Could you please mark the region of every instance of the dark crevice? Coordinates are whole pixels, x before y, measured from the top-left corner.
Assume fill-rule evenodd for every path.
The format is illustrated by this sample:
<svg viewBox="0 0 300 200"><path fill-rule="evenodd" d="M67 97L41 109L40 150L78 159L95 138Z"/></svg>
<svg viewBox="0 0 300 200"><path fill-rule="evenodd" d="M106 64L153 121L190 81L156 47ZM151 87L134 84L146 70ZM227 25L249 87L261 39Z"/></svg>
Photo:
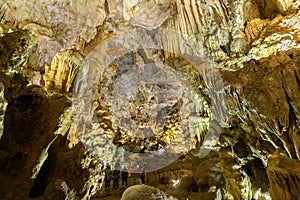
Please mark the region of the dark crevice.
<svg viewBox="0 0 300 200"><path fill-rule="evenodd" d="M152 59L148 58L146 53L144 49L138 49L137 54L141 56L142 59L145 64L155 63Z"/></svg>
<svg viewBox="0 0 300 200"><path fill-rule="evenodd" d="M234 150L239 158L247 157L247 156L251 154L251 150L249 146L244 142L242 138L240 138L238 142L237 142L233 148L234 148Z"/></svg>
<svg viewBox="0 0 300 200"><path fill-rule="evenodd" d="M49 156L44 163L39 173L35 179L33 184L29 192L29 198L36 198L42 196L43 196L44 193L49 183L49 179L51 172L54 167L53 165L54 165L53 159L51 159L50 154Z"/></svg>
<svg viewBox="0 0 300 200"><path fill-rule="evenodd" d="M105 4L104 2L106 16L109 16L109 7L108 0L105 0Z"/></svg>
<svg viewBox="0 0 300 200"><path fill-rule="evenodd" d="M271 19L275 18L278 14L283 14L279 12L281 11L280 10L278 6L276 1L274 0L255 0L256 4L258 5L260 14L263 20L264 19Z"/></svg>
<svg viewBox="0 0 300 200"><path fill-rule="evenodd" d="M269 181L266 170L261 160L257 158L253 159L255 160L250 161L245 165L242 168L249 176L254 188L261 188L262 192L267 192L269 187Z"/></svg>
<svg viewBox="0 0 300 200"><path fill-rule="evenodd" d="M230 55L230 48L229 44L225 44L227 45L221 45L220 47L222 51L228 55Z"/></svg>

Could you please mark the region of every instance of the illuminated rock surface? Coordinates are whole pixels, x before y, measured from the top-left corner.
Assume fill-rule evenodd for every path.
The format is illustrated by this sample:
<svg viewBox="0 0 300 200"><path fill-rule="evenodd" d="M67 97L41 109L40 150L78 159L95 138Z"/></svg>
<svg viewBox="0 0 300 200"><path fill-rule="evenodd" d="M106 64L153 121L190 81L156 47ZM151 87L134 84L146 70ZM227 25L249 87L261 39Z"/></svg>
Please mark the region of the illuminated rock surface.
<svg viewBox="0 0 300 200"><path fill-rule="evenodd" d="M145 199L166 200L174 200L177 198L174 198L168 195L156 188L145 185L135 185L137 186L133 186L125 190L125 191L122 196L121 200L132 200Z"/></svg>
<svg viewBox="0 0 300 200"><path fill-rule="evenodd" d="M0 176L1 183L0 199L139 199L140 195L148 195L145 199L208 199L299 199L300 119L300 41L299 37L300 25L299 1L285 0L174 0L117 0L107 1L97 0L92 3L83 0L53 1L25 1L8 0L0 2ZM147 166L145 184L128 188L122 187L115 192L104 189L104 170L108 162L113 166L119 158L123 167L131 163L129 186L138 184L143 165Z"/></svg>

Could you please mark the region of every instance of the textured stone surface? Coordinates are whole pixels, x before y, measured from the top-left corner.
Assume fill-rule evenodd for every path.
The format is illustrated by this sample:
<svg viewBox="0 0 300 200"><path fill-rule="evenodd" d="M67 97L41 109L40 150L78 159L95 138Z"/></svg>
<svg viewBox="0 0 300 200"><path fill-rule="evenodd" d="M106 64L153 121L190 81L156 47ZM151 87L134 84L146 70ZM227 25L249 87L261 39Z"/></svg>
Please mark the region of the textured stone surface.
<svg viewBox="0 0 300 200"><path fill-rule="evenodd" d="M70 92L70 89L80 66L81 66L83 62L83 58L82 57L78 52L67 51L63 51L58 53L53 58L50 64L45 67L45 74L43 78L45 84L45 88L49 90L50 91L57 91L61 93L68 92Z"/></svg>
<svg viewBox="0 0 300 200"><path fill-rule="evenodd" d="M1 199L9 199L13 198L14 192L18 193L18 199L24 199L28 198L28 193L33 182L30 178L32 174L32 170L36 164L37 161L42 150L54 137L53 132L56 127L56 121L67 102L65 98L61 96L54 96L47 98L45 89L38 87L28 87L20 91L21 92L8 103L4 123L5 128L1 140L1 180L5 180L2 186L1 195ZM12 188L16 188L13 191Z"/></svg>
<svg viewBox="0 0 300 200"><path fill-rule="evenodd" d="M105 18L105 10L104 1L97 1L92 4L86 1L77 0L67 1L35 1L33 0L24 2L20 1L9 1L1 2L0 6L1 14L1 23L8 24L12 23L14 26L11 28L25 30L27 29L33 31L39 35L44 35L56 39L57 42L62 43L63 47L70 47L75 46L80 49L85 42L89 42L96 34L96 27L102 25Z"/></svg>
<svg viewBox="0 0 300 200"><path fill-rule="evenodd" d="M299 23L299 1L285 0L209 0L205 1L187 0L158 0L154 1L128 0L96 1L92 3L80 0L62 1L10 1L0 2L0 80L1 84L0 95L0 131L1 121L4 115L4 131L0 144L0 178L8 183L1 186L0 197L6 199L27 199L29 194L48 199L87 199L94 195L113 200L113 193L101 189L103 179L102 166L107 163L113 164L119 156L123 165L127 165L128 157L138 162L132 162L132 170L139 173L143 163L172 164L167 168L168 174L162 180L156 180L156 171L150 173L154 178L149 177L150 184L169 191L176 197L195 199L296 199L299 189L299 179L298 166L300 142L299 135L300 120ZM174 153L180 153L191 163L177 188L167 181L179 172L177 163L168 163L165 157L159 157L168 147ZM134 195L141 193L158 190L138 185ZM39 170L35 179L31 179L32 172L39 165ZM143 153L143 159L136 153ZM40 86L27 86L33 83ZM128 197L128 191L123 194Z"/></svg>
<svg viewBox="0 0 300 200"><path fill-rule="evenodd" d="M274 200L281 199L299 199L299 193L298 193L300 185L299 186L300 168L300 164L299 160L291 159L285 156L281 155L277 152L269 158L268 162L267 171L270 182L270 192Z"/></svg>
<svg viewBox="0 0 300 200"><path fill-rule="evenodd" d="M136 185L138 186L133 186L127 189L123 194L121 200L136 200L140 199L159 200L173 200L177 199L173 197L168 195L156 188L150 186L144 185Z"/></svg>
<svg viewBox="0 0 300 200"><path fill-rule="evenodd" d="M0 84L0 138L2 137L4 126L3 122L4 122L5 111L6 109L7 103L4 97L4 89L5 89L3 84L1 82Z"/></svg>
<svg viewBox="0 0 300 200"><path fill-rule="evenodd" d="M236 93L236 96L229 96L230 109L238 114L239 117L244 120L251 120L263 137L263 131L267 140L268 137L275 148L285 149L285 152L291 157L298 158L299 148L298 140L296 136L297 130L299 126L299 111L298 104L294 101L299 98L299 86L297 81L299 74L299 62L298 58L293 56L299 54L299 50L293 50L285 52L280 52L275 56L271 56L267 59L261 59L259 62L251 61L246 64L243 69L236 71L235 75L229 72L225 72L224 77L228 76L230 85L233 87L231 91L227 91ZM238 98L244 103L242 104L238 101L233 99L234 97ZM238 84L242 83L248 82L240 87ZM247 109L246 105L252 108L252 110Z"/></svg>

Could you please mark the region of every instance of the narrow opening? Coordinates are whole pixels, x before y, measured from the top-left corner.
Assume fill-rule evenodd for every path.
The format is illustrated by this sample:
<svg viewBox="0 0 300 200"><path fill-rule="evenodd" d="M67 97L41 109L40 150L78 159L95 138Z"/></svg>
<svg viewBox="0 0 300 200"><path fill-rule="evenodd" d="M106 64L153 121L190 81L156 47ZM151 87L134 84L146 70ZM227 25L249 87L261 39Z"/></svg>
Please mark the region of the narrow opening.
<svg viewBox="0 0 300 200"><path fill-rule="evenodd" d="M35 179L33 184L29 192L29 198L36 198L42 196L43 196L44 193L46 189L48 184L49 184L49 180L48 179L51 168L52 167L50 163L51 163L49 158L50 156L46 159L46 160L41 169L39 173Z"/></svg>

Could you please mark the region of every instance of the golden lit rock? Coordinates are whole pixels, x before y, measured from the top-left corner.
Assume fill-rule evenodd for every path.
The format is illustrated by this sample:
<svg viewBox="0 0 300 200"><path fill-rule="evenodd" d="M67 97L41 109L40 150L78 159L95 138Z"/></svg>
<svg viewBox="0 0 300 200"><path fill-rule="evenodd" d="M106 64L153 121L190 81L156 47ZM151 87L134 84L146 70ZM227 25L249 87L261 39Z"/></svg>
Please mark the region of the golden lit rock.
<svg viewBox="0 0 300 200"><path fill-rule="evenodd" d="M83 63L83 57L78 52L68 50L70 51L63 51L58 53L52 60L50 65L45 67L45 74L43 78L45 83L45 87L49 90L51 91L53 90L61 92L70 92L70 89L72 85L74 79L80 67Z"/></svg>
<svg viewBox="0 0 300 200"><path fill-rule="evenodd" d="M0 199L142 199L182 199L252 199L259 200L280 199L299 199L300 117L300 55L299 32L300 28L299 1L284 0L97 0L92 2L83 0L22 1L18 0L0 1L0 179L4 182L1 186ZM105 169L120 170L119 188L105 188ZM121 185L121 179L128 171L128 186Z"/></svg>

